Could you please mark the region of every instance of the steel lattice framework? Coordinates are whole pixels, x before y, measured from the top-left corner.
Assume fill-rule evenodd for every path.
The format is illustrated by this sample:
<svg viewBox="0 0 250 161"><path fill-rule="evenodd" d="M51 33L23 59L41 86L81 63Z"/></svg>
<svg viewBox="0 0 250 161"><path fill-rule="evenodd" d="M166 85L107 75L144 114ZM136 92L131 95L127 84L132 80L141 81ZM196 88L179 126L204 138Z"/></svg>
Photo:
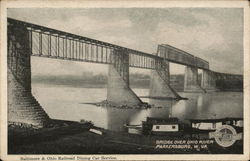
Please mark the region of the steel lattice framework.
<svg viewBox="0 0 250 161"><path fill-rule="evenodd" d="M163 59L158 56L135 50L123 47L105 42L96 40L81 36L53 29L29 23L21 21L8 18L8 28L17 27L21 25L27 27L29 34L31 53L29 53L33 56L46 57L58 59L63 59L75 61L93 62L94 63L110 64L114 63L112 57L115 50L123 50L127 52L123 52L129 54L129 66L132 67L151 69L155 69L155 59Z"/></svg>
<svg viewBox="0 0 250 161"><path fill-rule="evenodd" d="M124 50L129 56L129 66L132 67L151 69L156 69L157 67L156 59L160 60L164 59L172 62L190 66L195 66L201 68L208 69L207 67L197 66L193 64L182 62L177 62L170 58L166 58L159 56L135 50L120 46L97 40L65 32L41 26L26 22L8 18L8 27L17 27L21 25L26 27L29 30L30 39L31 56L47 57L59 59L65 59L75 61L93 62L94 63L110 64L114 63L112 57L114 50Z"/></svg>
<svg viewBox="0 0 250 161"><path fill-rule="evenodd" d="M151 54L109 43L85 37L66 32L22 21L8 18L8 32L11 32L13 28L17 28L24 27L28 30L29 34L29 39L30 55L33 56L45 57L57 59L62 59L66 60L88 62L106 64L115 64L116 58L112 55L118 51L125 51L121 53L129 54L129 66L132 67L150 69L155 69L159 68L160 62L166 60L170 62L195 67L202 69L209 70L209 63L202 59L194 56L186 52L166 44L159 45L157 51L156 55ZM217 78L223 77L240 78L242 79L242 75L237 75L224 73L214 72Z"/></svg>

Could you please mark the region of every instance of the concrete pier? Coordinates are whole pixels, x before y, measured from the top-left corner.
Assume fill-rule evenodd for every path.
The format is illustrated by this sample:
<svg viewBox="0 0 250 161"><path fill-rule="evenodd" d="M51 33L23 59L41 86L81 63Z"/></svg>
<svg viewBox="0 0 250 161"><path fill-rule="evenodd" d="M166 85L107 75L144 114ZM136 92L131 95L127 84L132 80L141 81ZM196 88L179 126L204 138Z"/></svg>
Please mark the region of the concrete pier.
<svg viewBox="0 0 250 161"><path fill-rule="evenodd" d="M207 92L199 85L198 78L198 68L188 66L187 65L185 69L184 86L184 92Z"/></svg>
<svg viewBox="0 0 250 161"><path fill-rule="evenodd" d="M129 86L129 56L127 52L123 50L114 50L113 56L112 59L113 64L109 65L108 79L107 96L107 100L113 104L116 105L130 105L128 106L138 105L142 103L142 102L139 97L138 98L134 92L133 92Z"/></svg>
<svg viewBox="0 0 250 161"><path fill-rule="evenodd" d="M174 98L181 99L181 98L178 94L170 85L170 79L169 66L169 62L165 60L166 61L158 61L158 66L156 70L152 70L151 73L150 85L149 96L151 98Z"/></svg>
<svg viewBox="0 0 250 161"><path fill-rule="evenodd" d="M216 78L213 72L208 70L203 70L201 84L202 88L206 90L208 92L212 92L217 91L216 84Z"/></svg>
<svg viewBox="0 0 250 161"><path fill-rule="evenodd" d="M50 119L46 113L37 101L33 96L31 92L31 72L30 55L31 51L29 44L29 33L25 27L21 26L17 28L8 28L8 30L11 30L11 34L8 35L8 62L7 60L8 66L7 74L8 80L8 123L11 124L22 126L41 128L47 125Z"/></svg>

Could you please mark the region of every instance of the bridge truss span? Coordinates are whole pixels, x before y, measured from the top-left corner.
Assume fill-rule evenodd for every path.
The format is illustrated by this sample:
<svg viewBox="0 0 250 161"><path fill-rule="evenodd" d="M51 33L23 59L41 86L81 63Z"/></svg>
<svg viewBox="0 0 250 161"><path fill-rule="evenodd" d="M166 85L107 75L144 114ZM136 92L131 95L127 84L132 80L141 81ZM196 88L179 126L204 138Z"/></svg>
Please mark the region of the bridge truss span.
<svg viewBox="0 0 250 161"><path fill-rule="evenodd" d="M8 18L8 28L10 32L12 27L13 28L21 26L25 26L29 33L30 55L35 56L52 58L57 59L61 59L75 61L79 61L96 63L107 64L114 64L112 57L113 57L114 51L119 51L124 50L126 54L129 54L129 66L132 67L150 69L155 69L155 59L157 56L139 51L123 47L105 42L96 40L57 30L33 24L21 21Z"/></svg>
<svg viewBox="0 0 250 161"><path fill-rule="evenodd" d="M174 47L167 44L162 44L158 45L157 52L156 54L151 54L136 50L89 38L58 30L14 19L8 18L8 36L9 40L8 47L11 52L8 52L8 57L21 57L17 55L13 55L13 51L24 50L28 51L19 53L30 53L31 56L45 57L50 58L66 60L88 62L106 64L117 64L114 54L120 52L124 54L128 55L128 66L138 68L151 69L155 70L159 69L162 61L166 61L183 65L210 71L209 67L209 63L205 60L190 54L189 53ZM13 45L16 40L12 39L12 34L15 30L19 30L21 28L28 31L27 43L29 43L28 47L21 49ZM233 78L237 79L242 80L242 75L238 75L215 72L212 74L218 79Z"/></svg>
<svg viewBox="0 0 250 161"><path fill-rule="evenodd" d="M162 45L158 45L157 54L160 57L168 61L183 65L196 67L202 69L209 69L209 63L206 61L200 58L190 54L184 51L169 45L165 44L160 44Z"/></svg>

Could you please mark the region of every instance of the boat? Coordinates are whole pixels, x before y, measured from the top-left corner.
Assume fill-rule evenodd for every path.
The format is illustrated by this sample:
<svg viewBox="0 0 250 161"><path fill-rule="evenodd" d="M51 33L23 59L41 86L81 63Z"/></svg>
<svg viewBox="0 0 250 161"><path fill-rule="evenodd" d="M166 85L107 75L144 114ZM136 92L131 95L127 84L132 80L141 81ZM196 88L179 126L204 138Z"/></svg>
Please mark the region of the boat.
<svg viewBox="0 0 250 161"><path fill-rule="evenodd" d="M142 125L141 124L139 125L131 125L125 124L124 126L128 129L128 133L133 134L142 134Z"/></svg>
<svg viewBox="0 0 250 161"><path fill-rule="evenodd" d="M225 120L224 124L227 124L233 126L239 127L243 127L243 118L230 117L226 117L228 118L225 118Z"/></svg>
<svg viewBox="0 0 250 161"><path fill-rule="evenodd" d="M153 135L170 135L172 134L177 135L181 135L183 131L183 126L180 122L178 118L170 118L164 119L166 118L160 118L148 117L147 116L146 121L142 121L142 124L136 125L123 125L128 129L128 133L133 134Z"/></svg>
<svg viewBox="0 0 250 161"><path fill-rule="evenodd" d="M190 122L189 126L179 121L179 119L175 117L163 118L148 117L147 116L146 121L142 121L142 124L136 125L125 125L126 128L128 128L128 133L134 134L153 135L168 135L181 136L187 134L203 134L201 133L208 134L209 132L213 132L215 131L223 125L230 125L236 129L237 133L239 133L243 132L243 119L241 118L236 118L230 117L218 119L188 119Z"/></svg>
<svg viewBox="0 0 250 161"><path fill-rule="evenodd" d="M223 125L230 125L235 128L237 132L242 132L243 130L243 118L236 118L226 117L228 118L214 119L189 119L191 126L191 133L204 133L213 132L215 131Z"/></svg>
<svg viewBox="0 0 250 161"><path fill-rule="evenodd" d="M177 135L182 135L183 133L183 124L180 123L179 119L174 117L168 118L161 118L147 117L146 121L142 121L142 130L143 134L150 135L172 135L170 134Z"/></svg>

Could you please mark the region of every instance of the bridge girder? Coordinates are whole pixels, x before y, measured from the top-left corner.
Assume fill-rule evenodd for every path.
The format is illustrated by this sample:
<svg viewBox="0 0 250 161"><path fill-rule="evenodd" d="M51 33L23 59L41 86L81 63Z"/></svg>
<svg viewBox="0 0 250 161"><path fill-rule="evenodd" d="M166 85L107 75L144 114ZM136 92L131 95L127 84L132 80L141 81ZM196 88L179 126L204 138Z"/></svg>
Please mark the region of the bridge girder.
<svg viewBox="0 0 250 161"><path fill-rule="evenodd" d="M162 44L158 46L157 51L158 55L155 55L128 48L97 40L54 29L26 22L8 18L8 28L17 28L24 27L28 30L29 34L29 39L31 51L31 56L47 57L57 59L61 59L75 61L91 62L95 63L108 64L112 64L112 56L115 50L120 50L127 51L129 58L129 67L151 69L157 69L156 61L161 60L159 61L166 60L171 62L193 67L196 67L205 70L209 70L209 63L202 59L194 56L186 52L166 44ZM226 79L230 77L230 79L243 79L243 76L241 75L213 72L217 79Z"/></svg>
<svg viewBox="0 0 250 161"><path fill-rule="evenodd" d="M121 49L126 50L129 54L130 62L129 66L132 67L150 69L155 69L155 59L163 59L162 57L147 53L136 50L131 49L117 45L77 35L71 33L65 32L50 28L26 22L8 18L8 27L16 27L23 26L27 28L29 32L30 36L30 45L32 48L32 56L36 56L47 57L58 59L67 59L77 61L81 61L99 63L108 64L112 64L111 54L115 50ZM185 63L164 57L171 62L192 66L198 63ZM194 57L195 61L202 60L202 59ZM207 66L199 65L199 67L203 68L207 68ZM175 48L176 52L181 50ZM70 50L66 50L66 48L70 48Z"/></svg>

